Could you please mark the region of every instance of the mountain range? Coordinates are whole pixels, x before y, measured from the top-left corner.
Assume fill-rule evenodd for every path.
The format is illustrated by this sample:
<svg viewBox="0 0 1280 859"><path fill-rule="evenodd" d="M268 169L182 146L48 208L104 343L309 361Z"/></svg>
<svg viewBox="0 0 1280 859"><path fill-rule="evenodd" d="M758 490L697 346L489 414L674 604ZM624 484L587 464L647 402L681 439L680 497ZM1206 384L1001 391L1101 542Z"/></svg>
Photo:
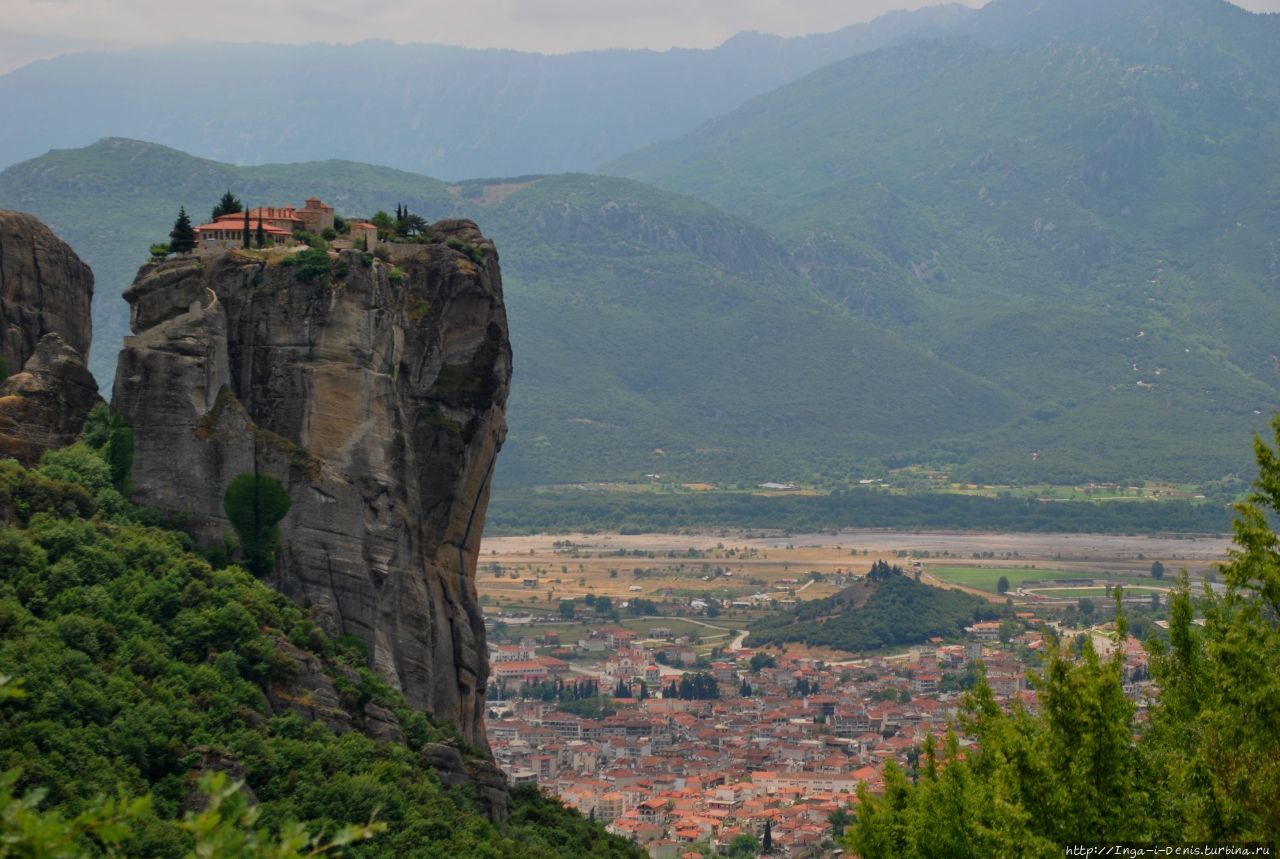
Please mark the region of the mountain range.
<svg viewBox="0 0 1280 859"><path fill-rule="evenodd" d="M790 38L743 32L713 50L607 50L556 55L376 41L345 45L193 44L71 54L28 65L0 77L0 99L8 119L0 133L0 168L55 148L78 147L107 135L143 139L240 165L338 158L369 162L450 178L590 170L637 147L678 135L754 96L839 59L884 46L906 36L943 31L967 18L971 10L955 4L887 15L830 33Z"/></svg>
<svg viewBox="0 0 1280 859"><path fill-rule="evenodd" d="M1180 481L1206 485L1247 468L1245 437L1262 426L1277 402L1280 361L1270 330L1280 308L1280 153L1272 144L1280 130L1280 16L1255 15L1218 0L1122 0L1117 3L996 0L982 9L857 49L668 141L643 145L675 128L623 135L633 152L613 159L603 175L573 174L446 182L392 169L335 161L239 168L118 137L28 160L0 173L0 205L34 212L70 241L99 275L94 372L106 379L126 318L117 295L182 204L199 213L229 187L251 204L294 202L316 193L349 216L407 205L428 219L460 215L477 219L502 253L515 358L509 446L497 479L504 485L626 479L656 472L688 480L838 482L915 463L981 482ZM236 116L248 140L269 133L269 119L210 105L208 116ZM496 176L509 161L479 155L473 171ZM609 110L640 117L644 104L617 96ZM391 139L359 119L342 125Z"/></svg>

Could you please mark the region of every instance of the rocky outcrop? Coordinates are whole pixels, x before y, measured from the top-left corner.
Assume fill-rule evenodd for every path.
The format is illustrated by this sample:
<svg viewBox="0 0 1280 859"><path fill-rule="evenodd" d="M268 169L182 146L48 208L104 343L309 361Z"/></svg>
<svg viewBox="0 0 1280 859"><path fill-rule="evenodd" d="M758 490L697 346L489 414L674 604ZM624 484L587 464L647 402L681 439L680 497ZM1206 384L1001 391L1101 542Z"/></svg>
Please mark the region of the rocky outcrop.
<svg viewBox="0 0 1280 859"><path fill-rule="evenodd" d="M48 227L28 214L0 210L0 458L12 457L29 466L36 464L45 450L70 444L78 436L89 410L100 401L95 381L87 368L91 334L92 273L68 245L56 237Z"/></svg>
<svg viewBox="0 0 1280 859"><path fill-rule="evenodd" d="M66 344L57 333L49 333L42 338L21 372L11 376L0 383L0 459L11 457L28 466L36 465L45 450L66 446L75 441L90 410L101 400L95 379L87 368L80 353Z"/></svg>
<svg viewBox="0 0 1280 859"><path fill-rule="evenodd" d="M486 748L482 714L488 671L483 622L475 587L475 564L494 462L503 440L511 359L496 249L469 220L435 224L433 243L397 252L395 266L354 250L328 256L239 253L145 265L125 296L131 305L133 332L120 352L113 403L135 429L135 501L184 517L197 537L212 544L233 532L222 505L229 482L244 471L272 475L287 489L293 505L284 519L272 584L309 609L330 634L357 636L367 647L371 665L413 704L454 725L471 746Z"/></svg>
<svg viewBox="0 0 1280 859"><path fill-rule="evenodd" d="M56 333L87 362L92 328L90 311L93 292L93 274L72 249L39 220L23 213L0 209L0 355L8 374L19 372L36 350L37 345L46 334Z"/></svg>

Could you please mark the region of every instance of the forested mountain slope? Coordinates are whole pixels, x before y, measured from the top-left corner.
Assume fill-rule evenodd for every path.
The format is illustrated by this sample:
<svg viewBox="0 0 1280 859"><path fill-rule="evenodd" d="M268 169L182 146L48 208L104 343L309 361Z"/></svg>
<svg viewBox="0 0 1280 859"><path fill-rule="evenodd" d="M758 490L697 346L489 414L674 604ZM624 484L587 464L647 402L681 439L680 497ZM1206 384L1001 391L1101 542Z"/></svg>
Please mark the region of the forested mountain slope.
<svg viewBox="0 0 1280 859"><path fill-rule="evenodd" d="M761 229L692 199L623 179L578 174L456 184L343 161L239 169L138 141L106 140L85 149L55 152L0 172L0 203L37 213L81 252L97 273L95 373L111 379L120 338L127 332L128 308L117 296L129 284L150 243L164 237L180 204L199 215L229 187L249 205L297 203L314 193L350 216L406 205L429 220L460 215L476 219L501 252L515 363L509 414L510 434L497 471L499 483L558 483L663 473L722 480L811 479L838 473L842 478L874 456L914 456L920 449L995 427L1011 414L1010 398L972 374L954 369L920 348L830 304L793 265L786 250Z"/></svg>
<svg viewBox="0 0 1280 859"><path fill-rule="evenodd" d="M130 506L117 490L99 433L90 428L87 442L47 454L38 471L0 462L0 760L4 842L22 855L169 857L188 855L194 834L179 821L204 803L195 783L203 774L220 773L247 786L245 797L257 804L258 829L272 833L291 821L303 823L311 833L332 836L339 827L379 820L388 831L343 850L348 857L496 857L631 856L630 846L534 790L515 789L505 809L489 805L484 790L469 784L477 763L494 770L479 751L466 748L452 727L433 723L369 669L358 641L326 636L303 610L237 566L196 555L187 534L154 525L155 513ZM109 817L125 824L73 839L65 852L23 851L29 843L59 838L60 828L23 814L10 789L45 813L90 820L95 798L150 797L150 806L121 803ZM225 847L214 855L268 855ZM227 824L245 839L249 827L233 818ZM90 422L105 425L105 409ZM64 829L77 833L83 820Z"/></svg>
<svg viewBox="0 0 1280 859"><path fill-rule="evenodd" d="M747 104L675 142L656 145L615 162L609 170L695 195L766 227L793 250L796 266L843 306L928 345L934 355L1001 385L1023 404L1020 416L969 458L966 473L974 479L1066 480L1157 472L1207 479L1242 467L1238 439L1262 424L1278 397L1272 320L1280 310L1280 153L1272 143L1280 132L1280 17L1252 14L1219 0L1128 0L1119 4L998 0L964 23L965 37L914 41L837 63Z"/></svg>

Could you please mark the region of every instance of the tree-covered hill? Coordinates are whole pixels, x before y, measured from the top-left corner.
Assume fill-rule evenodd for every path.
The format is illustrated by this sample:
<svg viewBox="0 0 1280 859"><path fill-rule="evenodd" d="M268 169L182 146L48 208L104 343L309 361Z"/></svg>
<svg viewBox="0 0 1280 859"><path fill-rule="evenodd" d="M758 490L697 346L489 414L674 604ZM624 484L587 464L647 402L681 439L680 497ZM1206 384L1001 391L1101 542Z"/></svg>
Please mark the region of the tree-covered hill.
<svg viewBox="0 0 1280 859"><path fill-rule="evenodd" d="M916 34L945 30L972 14L962 6L947 5L899 13L830 33L790 38L743 32L715 49L585 51L561 55L373 41L356 44L184 44L68 55L31 64L0 77L0 99L9 120L0 129L0 168L55 148L78 147L107 135L143 138L240 165L341 157L449 177L591 170L605 161L642 145L676 136L756 95L829 63ZM270 69L271 85L263 86L263 69Z"/></svg>
<svg viewBox="0 0 1280 859"><path fill-rule="evenodd" d="M837 63L756 99L674 142L656 145L615 162L609 170L699 197L772 230L818 287L851 310L929 346L934 356L993 381L1021 403L1020 414L963 458L972 479L1066 481L1104 474L1160 473L1209 478L1244 468L1238 440L1264 423L1278 396L1270 321L1279 312L1277 238L1280 234L1280 150L1271 144L1280 130L1280 18L1246 12L1220 0L1126 0L1120 3L999 0L964 23L965 38L921 39Z"/></svg>
<svg viewBox="0 0 1280 859"><path fill-rule="evenodd" d="M69 822L96 809L95 798L150 797L150 806L128 806L124 830L86 830L63 855L101 855L112 842L130 858L186 856L195 833L179 821L201 805L196 783L201 773L220 772L244 782L265 833L298 821L314 834L333 836L340 827L382 821L387 831L345 849L348 856L494 857L631 856L629 845L532 790L513 791L507 828L491 825L468 788L446 789L424 753L432 743L457 744L449 727L434 724L365 668L365 658L348 642L331 640L296 606L236 566L216 566L193 552L187 535L150 524L152 516L127 504L114 487L101 451L84 442L46 456L38 472L0 461L0 633L0 758L3 843L27 856L23 846L61 833L50 814ZM43 790L40 822L20 807L18 796L36 797ZM198 855L267 855L223 851Z"/></svg>
<svg viewBox="0 0 1280 859"><path fill-rule="evenodd" d="M1261 475L1247 503L1239 506L1235 530L1237 547L1222 571L1226 592L1193 594L1185 573L1171 596L1168 636L1151 637L1145 645L1159 693L1138 719L1138 705L1127 693L1132 677L1123 646L1103 660L1087 638L1078 654L1051 646L1043 672L1035 679L1035 708L997 701L984 679L966 701L958 728L974 743L963 747L953 733L942 743L928 736L910 774L893 762L886 764L883 796L860 792L857 818L845 846L866 859L913 859L917 857L1061 856L1070 845L1198 845L1201 850L1230 849L1264 855L1280 844L1280 647L1280 581L1273 524L1280 507L1280 422L1273 422L1272 444L1254 443ZM1121 594L1117 594L1117 643L1126 638Z"/></svg>
<svg viewBox="0 0 1280 859"><path fill-rule="evenodd" d="M933 637L957 637L969 624L998 617L997 609L986 600L957 590L937 588L919 582L898 567L879 560L872 566L865 578L828 598L801 602L793 609L765 618L752 625L748 642L754 647L787 642L800 642L852 652L860 652L922 643Z"/></svg>
<svg viewBox="0 0 1280 859"><path fill-rule="evenodd" d="M500 483L551 483L636 477L651 471L718 480L810 479L848 472L871 457L901 455L992 428L1012 412L1007 397L972 374L957 371L920 348L832 305L792 266L788 253L764 231L701 202L628 180L578 174L449 185L426 177L342 161L238 169L146 143L112 139L78 150L56 152L0 172L0 205L36 213L67 239L98 275L92 367L104 386L113 378L116 349L127 331L128 307L118 296L132 279L150 244L166 235L180 204L199 213L230 188L249 205L298 202L315 193L347 215L368 215L403 203L428 220L459 215L475 218L500 249L515 358L508 441L496 476Z"/></svg>

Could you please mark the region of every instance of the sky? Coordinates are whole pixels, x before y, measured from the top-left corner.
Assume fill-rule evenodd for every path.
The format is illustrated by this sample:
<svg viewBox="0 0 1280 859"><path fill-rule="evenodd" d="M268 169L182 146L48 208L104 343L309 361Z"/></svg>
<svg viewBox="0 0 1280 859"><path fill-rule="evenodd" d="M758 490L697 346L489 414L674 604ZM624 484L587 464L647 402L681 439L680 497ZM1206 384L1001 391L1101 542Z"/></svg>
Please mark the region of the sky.
<svg viewBox="0 0 1280 859"><path fill-rule="evenodd" d="M517 49L549 53L608 48L714 47L738 32L753 30L787 36L830 31L873 18L890 10L931 5L936 0L466 0L239 0L178 4L168 0L4 0L4 15L0 19L0 73L59 53L97 48L116 49L159 43L191 40L271 43L356 42L371 39ZM1238 4L1255 11L1280 12L1280 0L1239 0ZM986 0L962 0L966 5L981 6Z"/></svg>

